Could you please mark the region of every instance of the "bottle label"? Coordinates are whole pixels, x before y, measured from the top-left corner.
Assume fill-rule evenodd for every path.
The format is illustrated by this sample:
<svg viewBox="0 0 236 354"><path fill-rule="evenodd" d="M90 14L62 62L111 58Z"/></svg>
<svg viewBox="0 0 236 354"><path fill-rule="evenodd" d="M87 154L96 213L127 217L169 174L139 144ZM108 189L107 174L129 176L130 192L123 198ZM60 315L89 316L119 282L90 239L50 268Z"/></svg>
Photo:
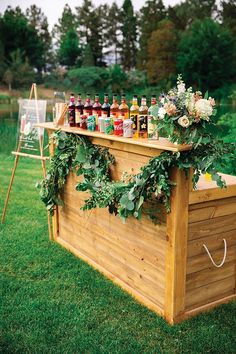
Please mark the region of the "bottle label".
<svg viewBox="0 0 236 354"><path fill-rule="evenodd" d="M78 125L80 122L80 115L81 115L79 110L76 110L75 115L75 121Z"/></svg>
<svg viewBox="0 0 236 354"><path fill-rule="evenodd" d="M140 132L147 132L147 115L139 115L138 121L139 127L138 127Z"/></svg>
<svg viewBox="0 0 236 354"><path fill-rule="evenodd" d="M130 117L131 121L132 119L133 125L133 131L136 131L137 130L137 126L138 116L137 114L132 114Z"/></svg>

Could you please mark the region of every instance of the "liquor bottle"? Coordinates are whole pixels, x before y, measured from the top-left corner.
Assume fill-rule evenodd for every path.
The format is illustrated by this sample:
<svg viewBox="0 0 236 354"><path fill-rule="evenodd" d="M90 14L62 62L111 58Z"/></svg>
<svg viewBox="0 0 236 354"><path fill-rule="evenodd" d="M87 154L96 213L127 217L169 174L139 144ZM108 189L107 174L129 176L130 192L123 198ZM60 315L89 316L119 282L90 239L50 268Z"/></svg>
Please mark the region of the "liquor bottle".
<svg viewBox="0 0 236 354"><path fill-rule="evenodd" d="M118 103L117 94L113 94L113 102L110 108L110 116L111 116L113 120L117 118L118 118L119 114L119 105Z"/></svg>
<svg viewBox="0 0 236 354"><path fill-rule="evenodd" d="M83 114L84 115L88 116L91 115L92 115L92 104L89 92L86 96L86 100L84 105Z"/></svg>
<svg viewBox="0 0 236 354"><path fill-rule="evenodd" d="M119 107L119 116L122 116L124 120L129 118L129 108L127 104L126 103L126 95L124 94L122 94L121 99L121 103Z"/></svg>
<svg viewBox="0 0 236 354"><path fill-rule="evenodd" d="M101 103L99 101L99 94L96 94L95 97L95 101L92 108L92 114L95 118L96 124L96 129L98 132L99 128L99 118L101 115Z"/></svg>
<svg viewBox="0 0 236 354"><path fill-rule="evenodd" d="M83 116L83 111L84 105L82 101L81 94L80 92L78 95L78 97L77 102L75 108L75 118L76 126L79 127L80 127L80 118L82 114Z"/></svg>
<svg viewBox="0 0 236 354"><path fill-rule="evenodd" d="M139 111L138 100L137 95L134 95L133 98L132 102L132 106L130 108L130 118L133 122L133 136L134 138L138 138L138 117Z"/></svg>
<svg viewBox="0 0 236 354"><path fill-rule="evenodd" d="M141 105L139 109L138 120L138 134L139 138L147 138L147 123L148 107L146 103L146 96L142 96L141 103Z"/></svg>
<svg viewBox="0 0 236 354"><path fill-rule="evenodd" d="M74 95L72 92L70 98L69 106L68 111L69 109L69 124L71 127L75 127L76 126L75 119L75 100Z"/></svg>
<svg viewBox="0 0 236 354"><path fill-rule="evenodd" d="M109 117L110 115L110 110L109 97L107 93L105 93L104 96L104 102L102 106L102 115L105 119L105 117Z"/></svg>
<svg viewBox="0 0 236 354"><path fill-rule="evenodd" d="M151 98L151 105L148 110L148 139L153 140L157 140L158 138L157 121L157 117L153 114L154 112L154 106L156 106L157 102L156 96L154 95L152 95Z"/></svg>

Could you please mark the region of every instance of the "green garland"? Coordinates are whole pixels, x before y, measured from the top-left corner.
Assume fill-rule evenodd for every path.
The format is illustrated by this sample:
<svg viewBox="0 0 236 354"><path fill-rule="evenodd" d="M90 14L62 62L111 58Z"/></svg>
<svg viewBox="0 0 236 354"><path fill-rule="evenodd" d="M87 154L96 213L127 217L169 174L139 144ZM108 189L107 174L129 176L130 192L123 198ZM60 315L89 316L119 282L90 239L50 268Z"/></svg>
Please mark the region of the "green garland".
<svg viewBox="0 0 236 354"><path fill-rule="evenodd" d="M76 191L89 191L89 197L85 202L82 208L84 210L92 209L97 207L102 208L108 207L110 213L118 214L124 222L130 215L140 220L144 213L156 223L158 220L158 214L161 209L161 204L163 204L167 212L170 212L170 196L173 183L170 178L169 172L172 167L177 167L188 173L190 167L194 167L193 181L194 189L201 173L209 172L220 188L224 187L225 183L215 169L216 163L224 165L225 158L235 147L230 144L224 144L220 141L216 141L210 136L204 138L204 143L199 144L188 151L179 153L163 152L158 156L151 158L147 164L141 168L140 173L133 175L126 175L125 180L117 182L112 180L110 174L110 165L115 163L114 157L110 154L106 148L102 148L92 144L89 139L81 136L63 132L59 130L54 133L52 137L55 147L55 153L50 162L50 167L46 177L41 184L40 196L49 211L53 214L55 205L64 205L60 195L63 189L67 176L71 170L75 171L78 176L83 175L83 180L76 185Z"/></svg>

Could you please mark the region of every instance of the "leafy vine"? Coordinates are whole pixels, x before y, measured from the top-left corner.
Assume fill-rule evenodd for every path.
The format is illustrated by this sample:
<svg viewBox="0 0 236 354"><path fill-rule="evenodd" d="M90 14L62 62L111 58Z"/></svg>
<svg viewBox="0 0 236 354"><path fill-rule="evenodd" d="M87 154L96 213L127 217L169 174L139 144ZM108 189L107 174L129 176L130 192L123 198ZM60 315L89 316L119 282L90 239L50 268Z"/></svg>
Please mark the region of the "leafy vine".
<svg viewBox="0 0 236 354"><path fill-rule="evenodd" d="M193 181L193 185L196 189L196 184L201 173L210 173L220 188L224 187L225 183L217 172L215 165L224 165L225 158L229 156L231 152L235 147L231 144L225 144L220 141L216 141L210 136L205 136L203 141L195 146L189 151L179 153L163 152L158 156L151 158L147 164L141 168L139 173L135 175L128 175L125 180L116 182L111 179L110 172L110 165L115 163L114 157L109 153L108 149L93 145L88 138L83 137L58 130L53 134L52 139L55 146L55 152L50 161L50 167L46 177L41 184L40 196L49 211L53 214L55 205L64 205L60 195L63 189L68 173L72 170L79 176L83 176L83 180L77 183L76 188L77 191L89 191L89 197L85 202L81 209L85 210L92 209L97 207L102 208L108 207L110 213L118 214L124 222L130 215L140 220L143 214L147 214L154 222L158 222L158 213L161 209L155 206L155 208L151 207L154 203L164 206L167 212L170 212L170 196L173 185L169 172L172 167L177 167L188 173L190 167L194 168Z"/></svg>

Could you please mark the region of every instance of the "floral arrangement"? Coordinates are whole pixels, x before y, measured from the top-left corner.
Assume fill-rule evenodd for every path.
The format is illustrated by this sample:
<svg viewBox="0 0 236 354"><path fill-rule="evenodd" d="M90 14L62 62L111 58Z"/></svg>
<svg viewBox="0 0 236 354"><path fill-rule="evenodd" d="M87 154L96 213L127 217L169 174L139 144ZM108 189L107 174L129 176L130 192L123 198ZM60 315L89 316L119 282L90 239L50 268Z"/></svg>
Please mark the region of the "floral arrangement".
<svg viewBox="0 0 236 354"><path fill-rule="evenodd" d="M159 99L157 116L158 114L158 128L162 133L161 135L167 136L172 142L183 144L183 143L187 144L191 143L199 145L204 137L204 131L208 125L213 125L212 118L216 113L215 104L215 100L208 96L207 92L204 97L200 91L193 92L192 87L186 88L181 76L179 74L177 81L177 85L166 94L162 94Z"/></svg>

